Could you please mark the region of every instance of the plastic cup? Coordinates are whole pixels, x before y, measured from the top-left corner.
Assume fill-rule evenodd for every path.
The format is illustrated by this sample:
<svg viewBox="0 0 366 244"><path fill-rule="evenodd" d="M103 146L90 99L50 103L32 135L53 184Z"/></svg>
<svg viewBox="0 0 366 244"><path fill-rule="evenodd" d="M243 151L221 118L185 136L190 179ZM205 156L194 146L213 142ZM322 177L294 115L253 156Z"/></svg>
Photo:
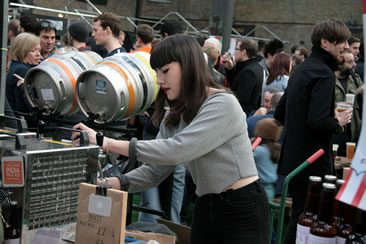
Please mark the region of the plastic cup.
<svg viewBox="0 0 366 244"><path fill-rule="evenodd" d="M352 161L354 156L356 145L356 143L351 142L347 142L346 145L346 154L347 160Z"/></svg>
<svg viewBox="0 0 366 244"><path fill-rule="evenodd" d="M353 105L351 105L345 102L337 102L336 105L336 109L338 113L343 112L345 111L353 108Z"/></svg>
<svg viewBox="0 0 366 244"><path fill-rule="evenodd" d="M356 94L346 94L346 103L347 103L353 106L354 105L355 95Z"/></svg>
<svg viewBox="0 0 366 244"><path fill-rule="evenodd" d="M337 155L337 153L339 145L337 144L333 144L332 149L334 161L336 159Z"/></svg>

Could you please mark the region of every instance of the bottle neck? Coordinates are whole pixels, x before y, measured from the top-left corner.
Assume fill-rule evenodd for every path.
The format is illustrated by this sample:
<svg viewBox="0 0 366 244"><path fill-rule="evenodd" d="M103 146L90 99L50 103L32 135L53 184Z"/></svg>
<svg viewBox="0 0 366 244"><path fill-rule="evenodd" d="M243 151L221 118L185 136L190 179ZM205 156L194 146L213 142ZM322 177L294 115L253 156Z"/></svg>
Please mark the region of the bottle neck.
<svg viewBox="0 0 366 244"><path fill-rule="evenodd" d="M357 233L362 235L366 235L366 211L362 211L361 209L357 209L355 214L354 227L354 233Z"/></svg>
<svg viewBox="0 0 366 244"><path fill-rule="evenodd" d="M319 198L321 186L321 183L319 182L311 182L307 195L306 201L304 209L306 212L310 212L314 214L317 214L319 206Z"/></svg>
<svg viewBox="0 0 366 244"><path fill-rule="evenodd" d="M332 212L333 208L335 193L334 191L327 190L323 190L321 196L319 209L318 213L318 217L319 221L322 221L329 224L332 224L333 220Z"/></svg>

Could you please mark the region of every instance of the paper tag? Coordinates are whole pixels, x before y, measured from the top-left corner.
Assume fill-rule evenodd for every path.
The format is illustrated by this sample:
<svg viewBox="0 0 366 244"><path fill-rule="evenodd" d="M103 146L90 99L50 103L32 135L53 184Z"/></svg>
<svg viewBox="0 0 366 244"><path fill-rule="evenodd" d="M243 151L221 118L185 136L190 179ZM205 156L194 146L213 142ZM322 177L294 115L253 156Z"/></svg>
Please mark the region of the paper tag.
<svg viewBox="0 0 366 244"><path fill-rule="evenodd" d="M41 92L42 99L45 101L55 101L55 97L52 89L44 89L46 88L40 90Z"/></svg>
<svg viewBox="0 0 366 244"><path fill-rule="evenodd" d="M110 197L97 195L93 193L93 194L90 195L88 209L89 213L92 213L100 216L109 217L111 213L112 205L112 200Z"/></svg>
<svg viewBox="0 0 366 244"><path fill-rule="evenodd" d="M4 187L23 187L24 185L24 166L23 157L19 156L10 156L8 157L2 157L1 161L2 165L2 182Z"/></svg>

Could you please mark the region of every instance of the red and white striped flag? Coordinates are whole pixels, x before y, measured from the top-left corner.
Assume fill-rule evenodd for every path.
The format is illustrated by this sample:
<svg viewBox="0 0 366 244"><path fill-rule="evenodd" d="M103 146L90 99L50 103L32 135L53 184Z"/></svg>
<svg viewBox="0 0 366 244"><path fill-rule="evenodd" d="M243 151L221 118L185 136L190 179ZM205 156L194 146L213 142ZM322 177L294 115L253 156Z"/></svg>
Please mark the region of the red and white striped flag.
<svg viewBox="0 0 366 244"><path fill-rule="evenodd" d="M351 171L347 177L344 184L343 184L336 197L336 199L366 211L366 100L364 97L363 102L363 112L362 125L360 137L356 151L351 166ZM366 40L366 0L362 0L363 10L363 30L364 40ZM366 73L366 65L365 67L365 75Z"/></svg>

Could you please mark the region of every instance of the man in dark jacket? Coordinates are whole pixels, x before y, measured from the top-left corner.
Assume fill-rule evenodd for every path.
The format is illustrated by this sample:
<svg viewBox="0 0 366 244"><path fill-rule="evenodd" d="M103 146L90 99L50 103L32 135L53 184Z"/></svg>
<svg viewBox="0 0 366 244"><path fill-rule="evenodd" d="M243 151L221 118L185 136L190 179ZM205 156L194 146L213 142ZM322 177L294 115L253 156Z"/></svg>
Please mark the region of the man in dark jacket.
<svg viewBox="0 0 366 244"><path fill-rule="evenodd" d="M255 58L257 51L257 45L256 41L249 39L242 39L237 42L235 50L235 58L236 64L234 68L232 64L229 59L225 59L226 61L224 64L227 69L227 78L230 84L230 87L238 99L243 111L248 115L260 107L260 99L262 87L263 75L263 70Z"/></svg>
<svg viewBox="0 0 366 244"><path fill-rule="evenodd" d="M288 88L278 104L274 117L285 126L286 130L285 137L278 169L278 174L285 176L293 170L315 152L322 147L325 151L325 155L319 158L315 163L304 170L290 182L290 191L292 198L292 214L286 235L285 243L295 243L296 235L296 227L298 218L303 210L307 191L307 184L309 176L314 175L323 176L327 174L335 174L332 156L331 138L333 134L342 131L343 126L350 122L352 114L348 111L341 113L335 113L334 106L335 72L343 59L343 52L349 47L347 41L350 36L350 32L347 26L339 20L327 20L315 25L312 34L311 39L313 46L311 55L295 71L290 78Z"/></svg>

